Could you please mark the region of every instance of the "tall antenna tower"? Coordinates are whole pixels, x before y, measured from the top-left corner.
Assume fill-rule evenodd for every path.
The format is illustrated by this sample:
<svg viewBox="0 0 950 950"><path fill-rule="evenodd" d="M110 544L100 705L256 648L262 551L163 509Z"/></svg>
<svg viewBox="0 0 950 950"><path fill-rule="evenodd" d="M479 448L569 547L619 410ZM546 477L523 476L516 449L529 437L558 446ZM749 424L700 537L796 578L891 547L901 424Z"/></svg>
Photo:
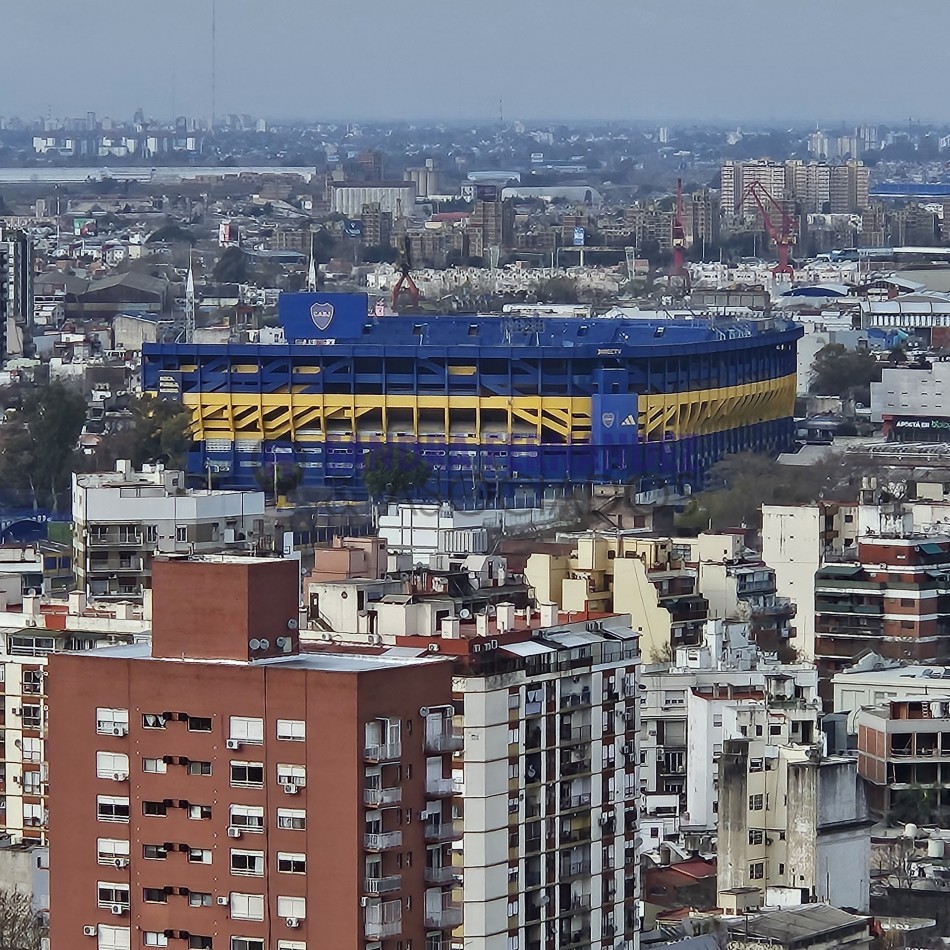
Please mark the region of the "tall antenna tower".
<svg viewBox="0 0 950 950"><path fill-rule="evenodd" d="M212 132L215 128L216 114L216 12L217 0L211 0L211 10L212 14L211 31L211 128Z"/></svg>
<svg viewBox="0 0 950 950"><path fill-rule="evenodd" d="M186 284L184 324L184 342L189 343L194 343L196 322L195 289L192 262L189 258L189 266Z"/></svg>

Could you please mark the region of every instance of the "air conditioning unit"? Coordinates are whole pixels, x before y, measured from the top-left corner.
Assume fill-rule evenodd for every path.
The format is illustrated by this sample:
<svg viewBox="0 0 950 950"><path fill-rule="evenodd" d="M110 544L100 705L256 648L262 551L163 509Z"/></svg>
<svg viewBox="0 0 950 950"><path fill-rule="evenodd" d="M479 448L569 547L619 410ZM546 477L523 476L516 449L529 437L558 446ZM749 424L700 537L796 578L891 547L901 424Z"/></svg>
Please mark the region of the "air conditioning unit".
<svg viewBox="0 0 950 950"><path fill-rule="evenodd" d="M288 917L285 922L288 928L295 929L300 926L300 919L293 917Z"/></svg>
<svg viewBox="0 0 950 950"><path fill-rule="evenodd" d="M112 735L118 737L123 737L128 734L128 730L126 726L122 725L114 725L112 731Z"/></svg>
<svg viewBox="0 0 950 950"><path fill-rule="evenodd" d="M124 905L118 904L113 904L111 907L111 913L116 916L120 916L125 913L125 909Z"/></svg>
<svg viewBox="0 0 950 950"><path fill-rule="evenodd" d="M365 908L365 907L369 906L370 898L366 896L362 896L360 899L360 906Z"/></svg>
<svg viewBox="0 0 950 950"><path fill-rule="evenodd" d="M117 772L112 775L113 781L122 782L127 781L129 777L127 773Z"/></svg>
<svg viewBox="0 0 950 950"><path fill-rule="evenodd" d="M114 866L117 868L123 868L128 867L130 862L128 858L116 858L114 861Z"/></svg>
<svg viewBox="0 0 950 950"><path fill-rule="evenodd" d="M283 785L283 792L290 795L294 795L298 794L299 790L298 786L295 784L289 783Z"/></svg>
<svg viewBox="0 0 950 950"><path fill-rule="evenodd" d="M241 745L240 741L236 739L226 739L226 748L229 750L235 751L240 749Z"/></svg>
<svg viewBox="0 0 950 950"><path fill-rule="evenodd" d="M89 936L93 937L97 936L97 927L93 925L87 925L83 927L83 932L84 936Z"/></svg>
<svg viewBox="0 0 950 950"><path fill-rule="evenodd" d="M240 838L242 833L240 829L236 827L229 827L227 830L228 837L238 839L236 838Z"/></svg>
<svg viewBox="0 0 950 950"><path fill-rule="evenodd" d="M220 906L228 906L230 903L230 898L226 896L218 896L217 899L217 904Z"/></svg>

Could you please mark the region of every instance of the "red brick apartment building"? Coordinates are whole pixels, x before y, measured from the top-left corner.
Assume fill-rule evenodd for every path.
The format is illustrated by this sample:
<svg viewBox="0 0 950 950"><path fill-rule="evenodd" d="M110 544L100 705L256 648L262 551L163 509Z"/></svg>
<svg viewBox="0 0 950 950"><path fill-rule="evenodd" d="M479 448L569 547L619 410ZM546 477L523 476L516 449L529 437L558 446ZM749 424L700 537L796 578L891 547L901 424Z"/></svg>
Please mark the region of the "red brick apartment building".
<svg viewBox="0 0 950 950"><path fill-rule="evenodd" d="M298 649L298 566L296 562L225 556L155 562L152 642L51 657L49 681L52 945L63 950L122 950L149 946L222 950L387 950L448 947L451 928L459 922L451 897L459 878L449 873L453 815L434 772L451 777L451 752L441 752L431 717L443 717L449 730L452 712L451 664L434 658L386 658L371 650L301 653Z"/></svg>

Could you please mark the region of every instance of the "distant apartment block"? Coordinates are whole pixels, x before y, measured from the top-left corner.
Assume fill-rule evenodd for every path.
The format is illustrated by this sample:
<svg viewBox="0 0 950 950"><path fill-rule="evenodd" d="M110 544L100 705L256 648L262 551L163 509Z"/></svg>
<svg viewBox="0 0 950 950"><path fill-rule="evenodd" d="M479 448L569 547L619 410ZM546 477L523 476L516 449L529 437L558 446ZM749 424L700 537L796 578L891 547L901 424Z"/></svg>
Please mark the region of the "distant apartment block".
<svg viewBox="0 0 950 950"><path fill-rule="evenodd" d="M221 491L186 488L184 473L155 466L135 472L127 461L119 461L115 472L73 475L72 500L74 527L73 561L78 587L91 597L141 600L148 584L154 554L196 554L227 549L249 552L263 535L264 495L260 492Z"/></svg>

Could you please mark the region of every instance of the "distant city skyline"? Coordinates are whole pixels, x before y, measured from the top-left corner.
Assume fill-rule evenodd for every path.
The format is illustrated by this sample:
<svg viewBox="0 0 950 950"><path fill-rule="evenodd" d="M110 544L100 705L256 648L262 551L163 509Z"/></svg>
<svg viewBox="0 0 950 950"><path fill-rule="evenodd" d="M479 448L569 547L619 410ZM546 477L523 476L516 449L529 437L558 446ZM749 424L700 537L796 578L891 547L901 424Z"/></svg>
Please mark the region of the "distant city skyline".
<svg viewBox="0 0 950 950"><path fill-rule="evenodd" d="M505 119L799 124L874 121L950 121L936 55L927 55L920 38L941 35L950 27L950 5L943 0L915 0L898 6L883 0L803 0L780 10L758 0L726 0L673 7L663 0L603 0L587 5L570 0L482 0L447 5L443 0L413 0L408 6L369 0L357 5L284 0L217 0L217 65L216 114L247 113L268 118L336 121L469 120ZM138 107L153 116L211 115L211 0L164 0L160 7L137 0L99 0L93 7L49 0L41 6L12 3L4 12L6 74L24 81L9 84L0 102L0 115L24 117L85 115L131 116Z"/></svg>

